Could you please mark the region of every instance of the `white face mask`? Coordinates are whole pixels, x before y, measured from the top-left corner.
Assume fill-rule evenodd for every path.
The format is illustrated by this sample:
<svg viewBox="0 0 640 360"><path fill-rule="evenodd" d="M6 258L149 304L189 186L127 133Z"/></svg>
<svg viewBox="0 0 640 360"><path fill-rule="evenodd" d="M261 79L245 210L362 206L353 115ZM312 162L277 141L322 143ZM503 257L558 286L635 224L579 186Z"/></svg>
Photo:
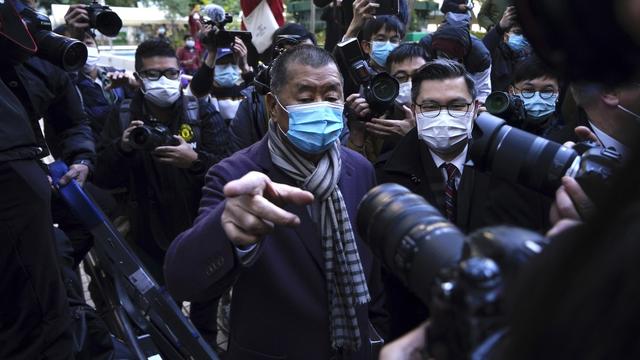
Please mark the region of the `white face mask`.
<svg viewBox="0 0 640 360"><path fill-rule="evenodd" d="M85 69L90 70L96 67L100 56L98 49L95 47L87 46L87 59L85 65Z"/></svg>
<svg viewBox="0 0 640 360"><path fill-rule="evenodd" d="M439 115L435 118L429 117L429 113L420 113L416 114L416 121L418 137L426 143L431 150L437 153L446 153L455 145L470 138L473 125L473 121L474 111L471 110L466 113L461 111L451 112L460 117L451 116L446 109L442 109Z"/></svg>
<svg viewBox="0 0 640 360"><path fill-rule="evenodd" d="M397 95L396 100L399 104L410 106L411 102L411 93L412 83L411 81L407 81L407 82L400 84L398 97Z"/></svg>
<svg viewBox="0 0 640 360"><path fill-rule="evenodd" d="M185 44L186 44L187 47L191 48L195 46L195 41L193 40L187 40Z"/></svg>
<svg viewBox="0 0 640 360"><path fill-rule="evenodd" d="M180 96L180 78L175 80L171 80L162 75L159 80L155 81L146 79L143 79L144 89L143 94L144 92L145 99L160 107L168 107L174 104Z"/></svg>

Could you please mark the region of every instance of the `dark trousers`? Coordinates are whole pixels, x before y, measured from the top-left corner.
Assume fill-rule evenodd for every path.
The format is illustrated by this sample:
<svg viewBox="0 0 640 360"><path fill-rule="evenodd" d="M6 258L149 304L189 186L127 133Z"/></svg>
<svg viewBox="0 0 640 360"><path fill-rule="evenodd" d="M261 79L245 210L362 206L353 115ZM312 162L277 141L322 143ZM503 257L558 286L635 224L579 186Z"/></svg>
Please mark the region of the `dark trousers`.
<svg viewBox="0 0 640 360"><path fill-rule="evenodd" d="M70 318L67 300L56 257L55 247L52 232L53 228L50 205L50 186L44 173L35 161L15 161L0 164L0 359L73 359L73 346L70 328Z"/></svg>

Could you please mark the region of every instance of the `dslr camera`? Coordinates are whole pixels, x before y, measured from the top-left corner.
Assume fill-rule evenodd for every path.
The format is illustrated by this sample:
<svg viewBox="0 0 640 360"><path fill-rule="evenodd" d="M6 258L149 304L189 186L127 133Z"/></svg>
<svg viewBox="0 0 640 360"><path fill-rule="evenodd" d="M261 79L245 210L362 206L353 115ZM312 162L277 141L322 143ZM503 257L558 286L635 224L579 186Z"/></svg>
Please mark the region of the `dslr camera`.
<svg viewBox="0 0 640 360"><path fill-rule="evenodd" d="M505 338L506 329L505 310L505 295L522 265L541 251L548 241L540 235L524 229L502 226L479 229L467 237L420 196L397 184L383 184L369 191L360 203L357 215L357 225L359 233L385 267L429 307L431 324L427 330L427 357L440 360L483 359L499 352Z"/></svg>
<svg viewBox="0 0 640 360"><path fill-rule="evenodd" d="M96 29L106 36L113 37L117 36L123 24L119 16L108 7L110 6L102 5L95 0L93 0L92 3L85 8L89 16L89 24L91 28Z"/></svg>
<svg viewBox="0 0 640 360"><path fill-rule="evenodd" d="M517 95L513 95L506 92L492 92L487 98L484 105L489 113L495 116L506 120L508 124L521 129L526 119L526 112L522 98Z"/></svg>
<svg viewBox="0 0 640 360"><path fill-rule="evenodd" d="M341 68L348 69L350 75L354 81L362 87L361 95L365 98L371 110L371 115L374 117L380 116L393 108L395 100L399 93L399 85L398 81L386 72L377 73L368 65L361 50L360 45L358 40L354 38L338 43L336 47L337 61L341 64Z"/></svg>
<svg viewBox="0 0 640 360"><path fill-rule="evenodd" d="M470 149L470 156L474 166L481 171L489 172L509 182L519 184L552 197L561 184L561 177L566 176L574 177L589 197L597 204L601 204L605 199L611 178L622 167L620 154L612 149L604 148L592 142L581 142L570 148L508 125L505 121L488 113L482 113L477 117L473 131Z"/></svg>
<svg viewBox="0 0 640 360"><path fill-rule="evenodd" d="M82 42L57 34L52 31L52 25L49 17L26 6L20 1L14 1L15 9L25 23L37 46L37 56L52 63L66 71L75 71L81 68L85 64L87 57L87 51L86 47Z"/></svg>
<svg viewBox="0 0 640 360"><path fill-rule="evenodd" d="M132 148L139 150L152 151L160 146L177 146L181 143L177 139L173 137L171 131L164 125L158 123L154 123L151 125L145 125L137 127L130 132L129 138Z"/></svg>
<svg viewBox="0 0 640 360"><path fill-rule="evenodd" d="M225 14L223 20L217 21L205 15L202 21L203 24L212 26L211 30L205 33L201 39L201 42L206 46L217 48L232 48L234 42L234 38L238 37L246 44L250 43L252 39L251 33L247 31L233 31L225 30L226 25L232 22L233 18L231 14Z"/></svg>
<svg viewBox="0 0 640 360"><path fill-rule="evenodd" d="M297 35L280 35L276 37L273 47L272 60L268 65L260 64L258 66L258 70L253 82L256 92L263 96L270 92L270 83L271 79L270 74L271 66L276 59L289 48L298 45L301 41L301 36Z"/></svg>

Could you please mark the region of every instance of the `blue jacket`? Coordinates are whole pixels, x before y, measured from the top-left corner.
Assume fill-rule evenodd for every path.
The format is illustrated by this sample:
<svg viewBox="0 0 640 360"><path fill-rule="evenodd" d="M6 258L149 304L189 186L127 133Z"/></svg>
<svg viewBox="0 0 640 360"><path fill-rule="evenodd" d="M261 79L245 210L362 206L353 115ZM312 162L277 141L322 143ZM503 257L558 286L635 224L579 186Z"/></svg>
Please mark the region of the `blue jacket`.
<svg viewBox="0 0 640 360"><path fill-rule="evenodd" d="M223 187L228 182L239 178L251 171L263 172L275 182L296 185L294 181L272 164L266 136L257 143L236 153L211 168L206 178L199 213L193 227L179 235L169 248L165 260L165 277L169 290L174 297L181 300L203 300L217 297L233 285L230 344L227 359L332 359L329 331L329 313L319 230L304 206L285 205L284 209L300 216L301 225L295 228L276 227L274 232L264 238L255 262L246 268L239 263L234 247L222 229L221 216L225 206ZM383 295L379 267L367 245L355 234L364 271L367 278L372 299L369 305L360 306L356 309L362 336L362 348L350 359L370 359L368 340L369 335L368 320L380 331L385 328L386 314L382 309ZM363 196L375 184L374 169L363 157L342 146L342 171L339 183L354 230L358 204Z"/></svg>

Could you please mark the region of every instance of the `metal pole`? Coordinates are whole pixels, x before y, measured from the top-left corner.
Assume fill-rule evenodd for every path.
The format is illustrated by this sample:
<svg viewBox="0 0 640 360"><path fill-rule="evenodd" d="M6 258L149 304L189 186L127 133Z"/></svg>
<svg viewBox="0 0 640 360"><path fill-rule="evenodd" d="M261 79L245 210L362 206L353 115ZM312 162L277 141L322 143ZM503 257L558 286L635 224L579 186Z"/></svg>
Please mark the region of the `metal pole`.
<svg viewBox="0 0 640 360"><path fill-rule="evenodd" d="M315 27L316 19L316 10L313 0L309 0L310 4L310 20L309 25L310 23L310 29L309 29L311 33L315 34L316 26Z"/></svg>

